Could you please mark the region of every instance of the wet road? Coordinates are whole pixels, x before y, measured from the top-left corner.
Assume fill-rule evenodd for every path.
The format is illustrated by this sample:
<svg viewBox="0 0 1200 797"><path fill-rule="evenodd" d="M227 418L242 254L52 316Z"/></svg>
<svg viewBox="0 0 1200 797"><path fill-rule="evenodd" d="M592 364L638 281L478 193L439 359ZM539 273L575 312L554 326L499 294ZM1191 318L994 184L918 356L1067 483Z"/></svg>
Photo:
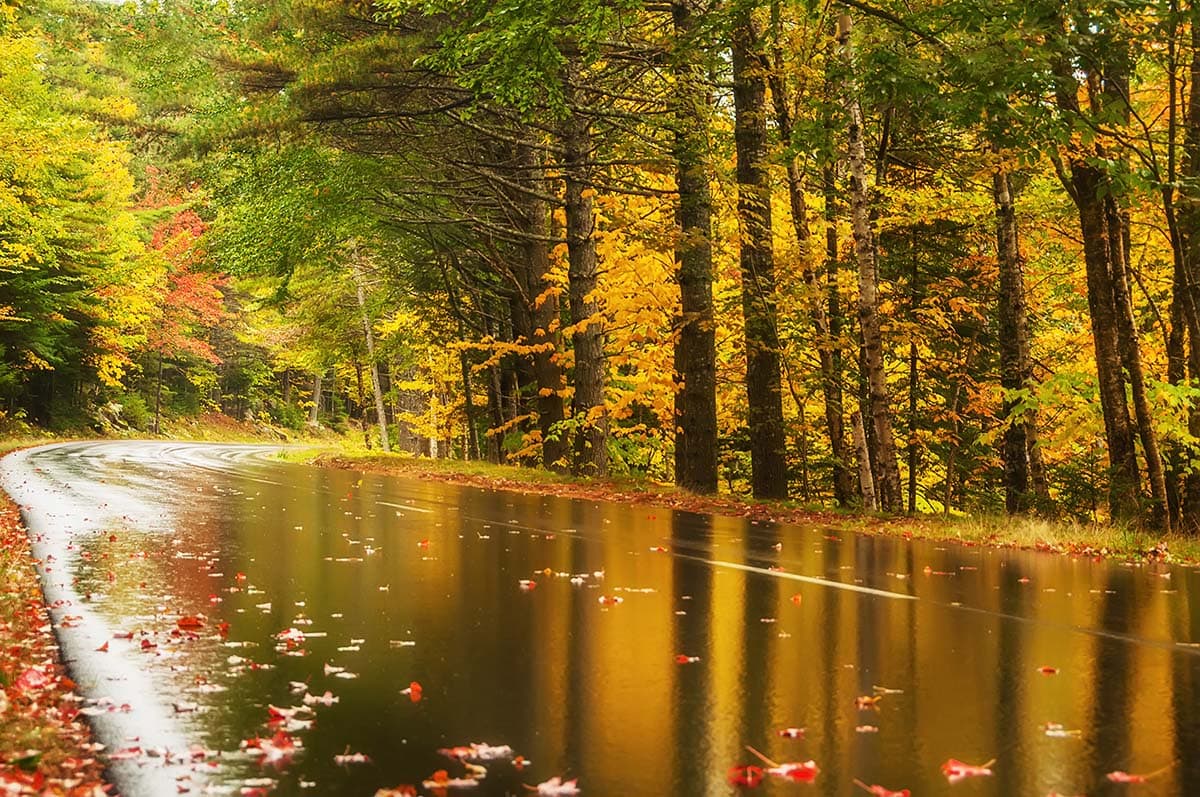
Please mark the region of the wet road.
<svg viewBox="0 0 1200 797"><path fill-rule="evenodd" d="M56 445L14 454L0 462L0 481L25 509L60 639L99 738L114 757L110 773L125 797L181 794L369 795L446 770L451 778L468 772L437 749L477 742L511 746L529 764L496 763L471 794L517 794L554 776L577 778L584 795L727 795L730 766L757 763L746 744L779 762L814 762L820 770L812 784L766 778L758 794L864 795L853 780L921 795L1200 794L1200 571L833 534L819 527L776 526L653 509L521 495L281 463L267 447L107 442ZM940 768L950 758L990 766L993 774L950 784ZM246 740L268 737L289 722L298 750L242 749ZM1169 767L1141 785L1111 783L1109 772L1149 773ZM292 718L271 723L272 704ZM801 739L779 735L785 728L804 728ZM307 711L288 710L330 692ZM334 759L357 752L371 760Z"/></svg>

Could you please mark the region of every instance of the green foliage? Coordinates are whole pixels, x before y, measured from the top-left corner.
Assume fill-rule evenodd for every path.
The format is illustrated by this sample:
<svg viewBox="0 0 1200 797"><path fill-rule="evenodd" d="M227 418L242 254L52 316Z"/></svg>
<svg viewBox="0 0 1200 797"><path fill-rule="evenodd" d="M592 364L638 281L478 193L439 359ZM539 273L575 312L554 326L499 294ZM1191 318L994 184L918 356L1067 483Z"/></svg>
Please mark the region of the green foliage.
<svg viewBox="0 0 1200 797"><path fill-rule="evenodd" d="M579 68L593 64L602 57L603 44L618 32L622 17L642 5L632 0L609 2L598 0L421 0L383 0L378 3L383 18L399 22L415 13L445 21L436 34L437 48L420 62L449 75L476 96L487 97L527 115L546 107L553 115L564 115L569 112L564 71L571 62Z"/></svg>

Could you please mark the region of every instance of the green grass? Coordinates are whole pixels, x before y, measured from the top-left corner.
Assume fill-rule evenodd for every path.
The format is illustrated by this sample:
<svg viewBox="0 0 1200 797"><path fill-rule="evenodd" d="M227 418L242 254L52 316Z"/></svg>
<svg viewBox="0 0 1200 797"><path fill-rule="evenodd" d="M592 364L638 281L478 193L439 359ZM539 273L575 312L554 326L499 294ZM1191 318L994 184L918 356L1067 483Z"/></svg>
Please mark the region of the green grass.
<svg viewBox="0 0 1200 797"><path fill-rule="evenodd" d="M1127 525L1101 523L1083 524L1029 517L985 516L969 516L930 522L931 529L945 533L933 535L948 539L956 539L969 542L999 544L1027 548L1046 548L1068 552L1093 552L1100 555L1120 557L1143 557L1155 549L1168 551L1174 560L1200 561L1200 538L1178 534L1158 534Z"/></svg>
<svg viewBox="0 0 1200 797"><path fill-rule="evenodd" d="M293 450L283 456L290 461L359 467L369 470L478 481L537 493L549 485L577 487L588 492L590 497L602 497L605 492L618 501L635 492L648 502L718 514L766 514L782 521L800 523L816 521L846 531L927 539L1121 558L1153 558L1165 547L1174 561L1200 562L1200 538L1178 534L1160 535L1130 526L1098 523L1084 524L1042 518L987 515L944 517L940 515L892 516L835 508L796 501L759 501L726 493L711 498L695 496L672 487L644 480L605 480L581 479L540 469L483 462L425 458L403 453L386 454L367 450L360 445L329 448Z"/></svg>

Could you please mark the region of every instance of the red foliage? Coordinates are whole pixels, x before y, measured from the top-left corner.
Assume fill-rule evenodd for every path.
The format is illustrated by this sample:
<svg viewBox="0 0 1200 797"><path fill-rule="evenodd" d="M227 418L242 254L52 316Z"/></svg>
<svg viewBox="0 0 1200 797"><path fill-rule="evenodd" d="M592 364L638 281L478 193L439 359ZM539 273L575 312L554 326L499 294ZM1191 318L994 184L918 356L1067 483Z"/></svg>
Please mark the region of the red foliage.
<svg viewBox="0 0 1200 797"><path fill-rule="evenodd" d="M228 276L200 270L205 256L199 240L208 227L192 209L183 209L153 229L150 246L162 254L168 265L167 281L162 299L163 315L148 337L151 350L164 355L189 354L216 364L221 362L204 336L206 332L219 324L227 315L224 305L223 289L228 281Z"/></svg>

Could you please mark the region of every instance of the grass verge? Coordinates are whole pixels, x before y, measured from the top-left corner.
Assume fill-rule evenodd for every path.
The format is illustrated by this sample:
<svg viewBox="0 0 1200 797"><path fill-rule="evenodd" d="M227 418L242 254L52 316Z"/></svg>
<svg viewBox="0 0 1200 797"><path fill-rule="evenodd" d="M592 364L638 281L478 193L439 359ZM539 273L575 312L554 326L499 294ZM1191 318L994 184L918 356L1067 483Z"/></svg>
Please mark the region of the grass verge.
<svg viewBox="0 0 1200 797"><path fill-rule="evenodd" d="M1045 551L1074 555L1135 560L1168 560L1183 563L1200 563L1200 538L1181 535L1158 535L1130 527L1106 524L1081 524L1031 517L984 516L948 517L927 515L893 516L816 507L791 501L759 501L732 495L701 496L670 486L647 481L582 479L539 469L455 460L436 460L410 455L348 450L307 449L288 452L287 459L329 467L405 475L425 479L497 489L593 500L607 500L713 514L800 524L817 524L837 530L916 539Z"/></svg>

